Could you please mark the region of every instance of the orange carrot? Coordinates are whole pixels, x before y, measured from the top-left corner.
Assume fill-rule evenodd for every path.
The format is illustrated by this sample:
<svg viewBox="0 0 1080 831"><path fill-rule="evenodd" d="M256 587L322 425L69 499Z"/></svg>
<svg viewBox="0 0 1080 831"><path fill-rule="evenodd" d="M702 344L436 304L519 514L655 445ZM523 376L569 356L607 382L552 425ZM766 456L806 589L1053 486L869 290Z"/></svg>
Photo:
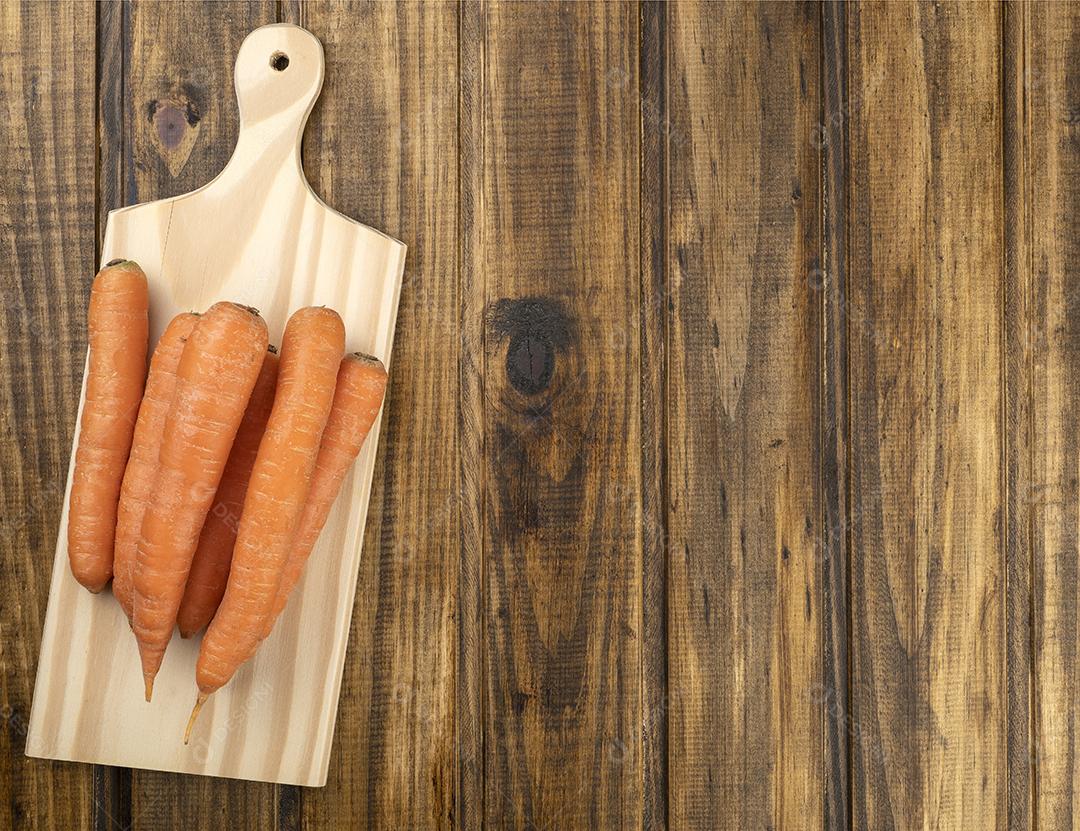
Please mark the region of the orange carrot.
<svg viewBox="0 0 1080 831"><path fill-rule="evenodd" d="M177 617L177 623L182 637L187 638L205 627L214 616L225 590L240 517L252 469L273 403L278 373L278 357L273 346L264 357L262 368L239 428L210 512L202 529L198 545L194 555L183 599Z"/></svg>
<svg viewBox="0 0 1080 831"><path fill-rule="evenodd" d="M251 657L260 641L266 619L271 613L282 572L308 496L321 439L332 405L337 372L344 348L344 328L340 317L330 309L309 307L298 310L289 320L283 336L278 384L272 411L256 459L244 503L227 586L222 602L203 639L196 670L199 695L185 734L185 742L206 697L226 683L244 661Z"/></svg>
<svg viewBox="0 0 1080 831"><path fill-rule="evenodd" d="M150 495L158 465L158 455L163 436L165 421L176 384L176 371L186 341L198 320L198 315L185 313L175 317L166 329L154 350L142 402L139 409L130 453L122 484L117 514L113 567L114 573L113 592L131 622L133 610L133 572L142 521Z"/></svg>
<svg viewBox="0 0 1080 831"><path fill-rule="evenodd" d="M145 380L148 339L148 288L145 273L133 261L115 260L106 265L94 278L88 313L89 359L80 431L71 486L67 534L69 562L75 579L93 593L101 591L113 574L113 544L119 496Z"/></svg>
<svg viewBox="0 0 1080 831"><path fill-rule="evenodd" d="M300 577L310 554L325 523L347 473L358 454L380 410L387 382L387 375L382 362L373 357L355 353L344 357L339 369L332 408L323 436L308 498L278 589L273 609L264 628L263 638L268 635Z"/></svg>
<svg viewBox="0 0 1080 831"><path fill-rule="evenodd" d="M140 651L147 701L173 630L194 551L267 349L267 326L255 310L232 303L216 303L201 317L184 350L177 371L176 389L167 418L152 495L142 525L134 577L134 629Z"/></svg>

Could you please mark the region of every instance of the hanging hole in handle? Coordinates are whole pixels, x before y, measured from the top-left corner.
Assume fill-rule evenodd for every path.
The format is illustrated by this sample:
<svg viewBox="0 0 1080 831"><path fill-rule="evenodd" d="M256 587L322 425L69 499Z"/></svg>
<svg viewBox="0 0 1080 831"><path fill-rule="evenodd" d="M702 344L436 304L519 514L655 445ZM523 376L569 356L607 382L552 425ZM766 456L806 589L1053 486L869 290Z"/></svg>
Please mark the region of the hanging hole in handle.
<svg viewBox="0 0 1080 831"><path fill-rule="evenodd" d="M285 70L289 65L289 56L282 52L276 51L270 57L270 66L276 71L280 72Z"/></svg>

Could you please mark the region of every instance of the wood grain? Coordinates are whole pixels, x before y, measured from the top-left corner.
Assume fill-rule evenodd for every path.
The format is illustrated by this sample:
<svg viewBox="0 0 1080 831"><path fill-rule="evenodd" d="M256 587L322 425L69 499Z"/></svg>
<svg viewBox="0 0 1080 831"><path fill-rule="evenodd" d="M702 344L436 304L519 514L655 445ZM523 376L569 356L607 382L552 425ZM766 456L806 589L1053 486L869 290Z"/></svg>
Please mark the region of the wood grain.
<svg viewBox="0 0 1080 831"><path fill-rule="evenodd" d="M1023 142L1026 165L1017 202L1025 207L1026 261L1016 263L1030 288L1027 323L1033 361L1031 377L1031 480L1014 483L1026 497L1032 513L1034 713L1034 758L1037 780L1034 813L1040 828L1075 828L1080 822L1080 765L1080 741L1077 737L1077 698L1080 693L1080 662L1077 655L1078 625L1077 578L1080 571L1080 485L1077 478L1077 456L1080 451L1080 275L1080 234L1076 223L1080 210L1080 9L1069 4L1009 8L1021 33L1024 87Z"/></svg>
<svg viewBox="0 0 1080 831"><path fill-rule="evenodd" d="M670 823L676 828L806 827L823 821L823 771L820 542L823 510L819 495L817 412L820 298L815 281L820 255L819 152L808 139L819 117L819 16L813 4L725 6L722 14L706 3L682 5L672 20L670 63L670 248L673 302L669 354L669 549Z"/></svg>
<svg viewBox="0 0 1080 831"><path fill-rule="evenodd" d="M634 827L642 822L641 639L642 565L638 222L639 160L636 140L638 117L638 8L630 3L468 7L465 13L482 17L461 30L481 39L482 69L463 79L472 106L482 106L481 134L462 178L471 182L463 212L476 243L463 267L484 299L484 622L484 811L487 827Z"/></svg>
<svg viewBox="0 0 1080 831"><path fill-rule="evenodd" d="M1000 7L990 4L914 5L883 3L849 6L850 126L850 300L852 589L852 800L855 826L874 828L1003 828L1006 808L1003 499L1002 189Z"/></svg>
<svg viewBox="0 0 1080 831"><path fill-rule="evenodd" d="M457 576L460 542L457 424L459 329L456 248L457 7L451 3L381 4L303 4L298 22L323 39L330 67L321 105L314 112L305 145L305 163L316 191L346 212L409 242L409 253L398 318L398 332L387 409L398 414L388 426L382 465L377 469L354 615L330 780L324 790L302 792L302 820L307 827L450 828L453 823L456 766L454 749Z"/></svg>
<svg viewBox="0 0 1080 831"><path fill-rule="evenodd" d="M925 4L557 3L143 2L5 4L0 182L0 434L0 563L20 602L1 605L0 824L16 827L586 827L1063 828L1077 826L1078 544L1076 271L1080 25L1075 3ZM223 168L237 135L231 61L249 30L278 18L310 27L327 47L327 84L306 136L304 162L315 189L335 207L410 243L381 460L375 479L328 787L314 790L23 759L28 712L85 338L85 296L108 209L193 190Z"/></svg>
<svg viewBox="0 0 1080 831"><path fill-rule="evenodd" d="M0 177L0 436L0 492L4 496L0 529L0 574L6 587L19 587L0 604L0 721L0 825L8 827L74 828L97 820L91 767L25 761L31 695L46 607L50 554L55 544L85 349L85 305L64 302L67 297L85 295L94 271L95 227L94 7L89 6L5 3L0 8L0 32L4 45L0 90L4 129L0 131L0 153L5 162Z"/></svg>

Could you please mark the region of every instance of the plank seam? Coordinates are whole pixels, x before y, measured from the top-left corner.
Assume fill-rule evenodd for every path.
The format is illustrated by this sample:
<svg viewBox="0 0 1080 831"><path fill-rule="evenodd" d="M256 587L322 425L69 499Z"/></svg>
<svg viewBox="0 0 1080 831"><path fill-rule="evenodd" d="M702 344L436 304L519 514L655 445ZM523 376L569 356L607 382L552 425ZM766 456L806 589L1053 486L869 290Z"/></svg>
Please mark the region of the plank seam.
<svg viewBox="0 0 1080 831"><path fill-rule="evenodd" d="M851 645L853 641L852 592L852 508L850 496L852 488L852 447L849 439L853 427L852 422L850 360L850 315L844 314L843 370L845 410L844 414L845 446L844 471L845 515L844 522L845 570L846 670L846 706L850 709L853 693L853 664L851 658ZM852 202L850 168L850 148L849 119L845 116L842 123L843 155L842 162L845 214L843 297L846 304L848 295L848 270L851 259L851 236L846 231ZM842 5L842 24L840 45L842 57L843 96L845 108L850 109L850 61L848 42L847 5ZM854 806L852 798L854 781L852 742L854 737L849 732L846 745L847 779L846 819L848 828L854 828Z"/></svg>
<svg viewBox="0 0 1080 831"><path fill-rule="evenodd" d="M837 827L838 820L852 827L852 731L850 727L852 618L851 577L851 507L850 386L848 354L850 316L847 309L847 265L850 260L850 236L847 232L850 198L848 118L848 74L846 6L826 0L819 5L819 82L821 206L820 321L819 426L820 480L823 493L822 514L823 592L827 601L822 619L822 641L827 647L822 668L822 721L825 729L826 793L823 805L825 827Z"/></svg>
<svg viewBox="0 0 1080 831"><path fill-rule="evenodd" d="M670 826L669 734L670 678L668 639L668 452L669 432L666 406L668 387L667 357L669 349L664 300L668 297L669 183L667 170L671 129L668 117L667 21L665 4L644 0L638 4L638 27L639 321L640 415L642 426L649 425L650 441L643 443L641 503L644 509L642 531L642 650L640 654L639 681L642 698L642 827ZM659 770L649 771L649 762L655 762ZM647 736L651 744L648 753L644 745ZM659 660L653 650L662 651Z"/></svg>
<svg viewBox="0 0 1080 831"><path fill-rule="evenodd" d="M1031 208L1033 202L1032 183L1030 175L1030 138L1032 126L1027 84L1021 86L1023 124L1021 153L1023 157L1022 173L1023 211L1023 231L1025 240L1026 270L1025 288L1028 313L1024 333L1027 340L1027 399L1029 403L1026 421L1028 441L1027 453L1028 476L1033 475L1035 468L1035 449L1030 437L1034 436L1034 403L1035 397L1034 374L1035 361L1031 311L1034 307L1032 276L1034 272L1034 255L1031 243L1033 223ZM1038 687L1035 669L1037 612L1034 593L1035 559L1033 518L1030 510L1026 516L1026 539L1028 559L1028 725L1029 793L1032 827L1038 829L1038 754L1031 750L1038 747L1035 716L1038 699ZM1023 3L1020 21L1020 61L1021 77L1026 77L1029 58L1028 51L1029 28L1028 23L1029 7Z"/></svg>
<svg viewBox="0 0 1080 831"><path fill-rule="evenodd" d="M1006 181L1006 116L1005 109L1007 77L1006 66L1006 24L1007 8L1003 0L998 7L998 104L1001 121L999 135L1001 154L1001 191L999 195L1001 228L999 307L998 335L999 339L999 428L1001 435L999 466L999 486L1002 496L1003 519L998 530L1003 581L1005 588L1003 599L1000 637L1002 644L1008 645L1010 624L1008 606L1010 593L1009 576L1009 532L1012 519L1010 508L1011 502L1010 478L1008 468L1012 446L1008 424L1008 342L1007 315L1009 287L1008 245L1004 221L1007 211L1008 185ZM1002 751L1006 766L1005 817L1010 817L1012 808L1011 733L1008 727L1010 707L1010 662L1007 647L1002 654L1001 679L1006 725L1002 735Z"/></svg>

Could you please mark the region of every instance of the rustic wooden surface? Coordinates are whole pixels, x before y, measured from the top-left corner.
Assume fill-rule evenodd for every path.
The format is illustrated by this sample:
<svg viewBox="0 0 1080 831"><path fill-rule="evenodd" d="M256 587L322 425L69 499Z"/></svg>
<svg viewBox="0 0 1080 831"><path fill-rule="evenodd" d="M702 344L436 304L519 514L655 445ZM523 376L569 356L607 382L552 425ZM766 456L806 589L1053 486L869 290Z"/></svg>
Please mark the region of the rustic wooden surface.
<svg viewBox="0 0 1080 831"><path fill-rule="evenodd" d="M669 16L669 229L667 269L671 306L667 344L668 525L669 819L678 827L799 827L807 816L823 817L823 724L820 700L810 694L821 681L821 570L817 547L821 529L818 401L820 294L809 276L820 260L820 153L808 139L820 116L819 8L813 4L740 5L715 15L706 2Z"/></svg>
<svg viewBox="0 0 1080 831"><path fill-rule="evenodd" d="M0 563L11 601L0 604L0 823L6 827L760 828L1070 828L1080 822L1077 760L1080 389L1080 4L806 3L353 4L280 2L2 4L0 314ZM329 204L410 244L392 371L390 418L382 434L329 784L319 791L26 760L25 731L83 357L86 296L105 210L187 191L222 167L237 133L230 64L245 33L276 18L308 26L326 45L328 82L306 133L305 167Z"/></svg>
<svg viewBox="0 0 1080 831"><path fill-rule="evenodd" d="M853 7L848 17L849 100L862 101L849 118L849 214L848 323L850 406L851 641L852 809L856 825L913 828L929 817L947 817L960 828L996 828L1006 817L1006 671L1014 669L1004 647L1005 533L1003 402L1002 144L999 6Z"/></svg>

